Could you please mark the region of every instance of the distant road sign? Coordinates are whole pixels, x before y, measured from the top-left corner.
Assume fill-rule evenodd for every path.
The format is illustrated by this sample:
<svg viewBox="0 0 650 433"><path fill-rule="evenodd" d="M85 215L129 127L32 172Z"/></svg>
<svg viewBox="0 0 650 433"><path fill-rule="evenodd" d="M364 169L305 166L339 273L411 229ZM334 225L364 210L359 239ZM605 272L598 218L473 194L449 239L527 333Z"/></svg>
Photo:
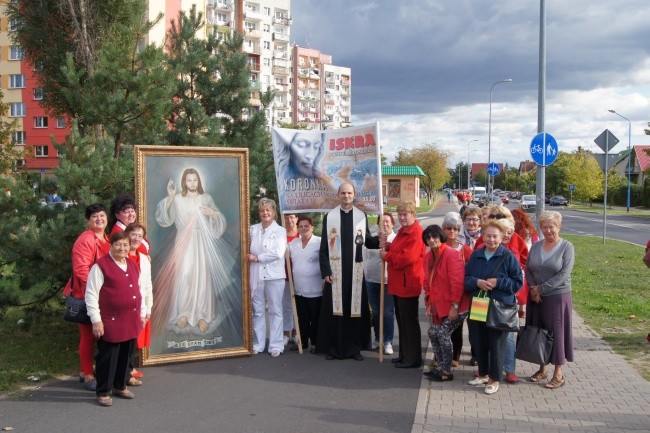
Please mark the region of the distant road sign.
<svg viewBox="0 0 650 433"><path fill-rule="evenodd" d="M491 176L497 176L500 170L498 164L497 164L493 162L489 164L487 168L487 173Z"/></svg>
<svg viewBox="0 0 650 433"><path fill-rule="evenodd" d="M608 129L605 129L594 141L603 151L608 152L619 142L618 138L613 135Z"/></svg>
<svg viewBox="0 0 650 433"><path fill-rule="evenodd" d="M573 191L575 190L575 186L574 184L570 184L569 187L569 191Z"/></svg>
<svg viewBox="0 0 650 433"><path fill-rule="evenodd" d="M558 144L554 137L547 133L539 133L532 139L530 146L530 153L533 160L540 166L547 166L552 164L557 159L558 153Z"/></svg>

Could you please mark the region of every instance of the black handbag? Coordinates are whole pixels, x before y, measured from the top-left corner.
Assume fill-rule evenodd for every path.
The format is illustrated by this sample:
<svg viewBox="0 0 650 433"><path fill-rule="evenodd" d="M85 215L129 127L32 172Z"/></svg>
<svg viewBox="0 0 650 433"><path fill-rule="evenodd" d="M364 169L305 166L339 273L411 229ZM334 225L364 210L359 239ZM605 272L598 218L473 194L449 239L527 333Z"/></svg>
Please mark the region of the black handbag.
<svg viewBox="0 0 650 433"><path fill-rule="evenodd" d="M495 299L491 299L489 304L486 323L486 327L505 332L515 332L519 331L519 327L518 306L516 302L513 304L508 304Z"/></svg>
<svg viewBox="0 0 650 433"><path fill-rule="evenodd" d="M70 295L66 297L65 304L66 308L64 316L65 320L70 322L84 324L91 324L91 320L87 313L86 304L84 299L79 299Z"/></svg>
<svg viewBox="0 0 650 433"><path fill-rule="evenodd" d="M550 362L551 354L553 349L554 339L553 332L544 328L540 311L537 326L531 324L526 326L520 331L517 342L515 357L518 359L530 362L539 365L546 365Z"/></svg>

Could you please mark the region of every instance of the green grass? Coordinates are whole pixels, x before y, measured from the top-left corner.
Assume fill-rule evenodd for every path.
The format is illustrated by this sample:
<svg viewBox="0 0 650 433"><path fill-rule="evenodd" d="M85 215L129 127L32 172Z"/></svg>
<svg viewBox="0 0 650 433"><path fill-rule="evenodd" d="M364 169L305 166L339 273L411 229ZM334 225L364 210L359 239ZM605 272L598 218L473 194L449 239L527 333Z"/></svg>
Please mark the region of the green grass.
<svg viewBox="0 0 650 433"><path fill-rule="evenodd" d="M650 292L648 288L648 276L650 271L642 261L643 248L623 242L608 239L604 246L601 238L569 235L564 236L575 245L576 252L576 261L572 278L574 307L588 325L603 337L615 351L626 358L646 380L650 380L650 344L646 342L646 337L650 330Z"/></svg>
<svg viewBox="0 0 650 433"><path fill-rule="evenodd" d="M58 305L37 314L26 312L25 308L10 308L0 322L0 367L0 392L5 392L24 385L31 385L64 374L75 374L78 370L79 363L77 354L78 332L76 325L63 320L63 307ZM39 378L38 382L28 379L31 376Z"/></svg>
<svg viewBox="0 0 650 433"><path fill-rule="evenodd" d="M607 211L608 215L626 215L641 216L650 218L650 209L641 207L637 208L631 207L629 214L626 208L618 206L614 207L608 206ZM575 210L585 212L601 214L603 213L603 207L602 203L595 203L592 205L577 202L572 204L568 207L572 210Z"/></svg>

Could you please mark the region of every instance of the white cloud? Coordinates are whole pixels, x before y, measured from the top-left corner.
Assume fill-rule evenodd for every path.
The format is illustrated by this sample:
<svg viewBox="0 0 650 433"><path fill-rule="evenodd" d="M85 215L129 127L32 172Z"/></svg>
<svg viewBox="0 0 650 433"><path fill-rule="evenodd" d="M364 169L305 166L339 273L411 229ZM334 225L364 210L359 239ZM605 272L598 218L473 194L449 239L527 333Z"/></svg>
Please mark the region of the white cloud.
<svg viewBox="0 0 650 433"><path fill-rule="evenodd" d="M497 80L513 78L512 84L494 87L492 110L492 160L514 164L529 157L528 146L537 129L539 3L516 0L460 0L452 2L440 0L373 1L353 3L336 0L302 0L293 3L293 37L299 42L309 36L310 46L332 55L334 63L352 68L352 101L353 121L358 124L379 120L384 154L391 158L401 149L434 142L453 153L452 164L467 159L467 142L474 138L472 161L487 161L489 88ZM547 86L545 118L546 131L555 136L562 150L573 151L579 146L599 152L592 140L608 127L622 142L613 150L620 151L627 145L627 122L606 110L613 109L632 120L632 144L649 144L650 138L642 133L650 118L650 25L650 3L645 0L621 0L610 2L547 0Z"/></svg>

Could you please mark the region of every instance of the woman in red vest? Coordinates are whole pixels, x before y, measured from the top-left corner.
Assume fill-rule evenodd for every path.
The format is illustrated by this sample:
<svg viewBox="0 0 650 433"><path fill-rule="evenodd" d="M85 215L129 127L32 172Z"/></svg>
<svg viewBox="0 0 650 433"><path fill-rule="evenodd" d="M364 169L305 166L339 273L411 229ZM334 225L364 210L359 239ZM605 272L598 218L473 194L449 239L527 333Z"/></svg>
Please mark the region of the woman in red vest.
<svg viewBox="0 0 650 433"><path fill-rule="evenodd" d="M146 307L142 300L139 285L139 271L135 263L127 259L130 249L129 235L123 231L111 235L109 255L102 257L90 270L85 296L88 314L92 323L92 332L97 341L99 351L96 357L97 401L102 406L112 406L111 389L113 395L130 400L135 396L126 387L129 359L146 317Z"/></svg>

